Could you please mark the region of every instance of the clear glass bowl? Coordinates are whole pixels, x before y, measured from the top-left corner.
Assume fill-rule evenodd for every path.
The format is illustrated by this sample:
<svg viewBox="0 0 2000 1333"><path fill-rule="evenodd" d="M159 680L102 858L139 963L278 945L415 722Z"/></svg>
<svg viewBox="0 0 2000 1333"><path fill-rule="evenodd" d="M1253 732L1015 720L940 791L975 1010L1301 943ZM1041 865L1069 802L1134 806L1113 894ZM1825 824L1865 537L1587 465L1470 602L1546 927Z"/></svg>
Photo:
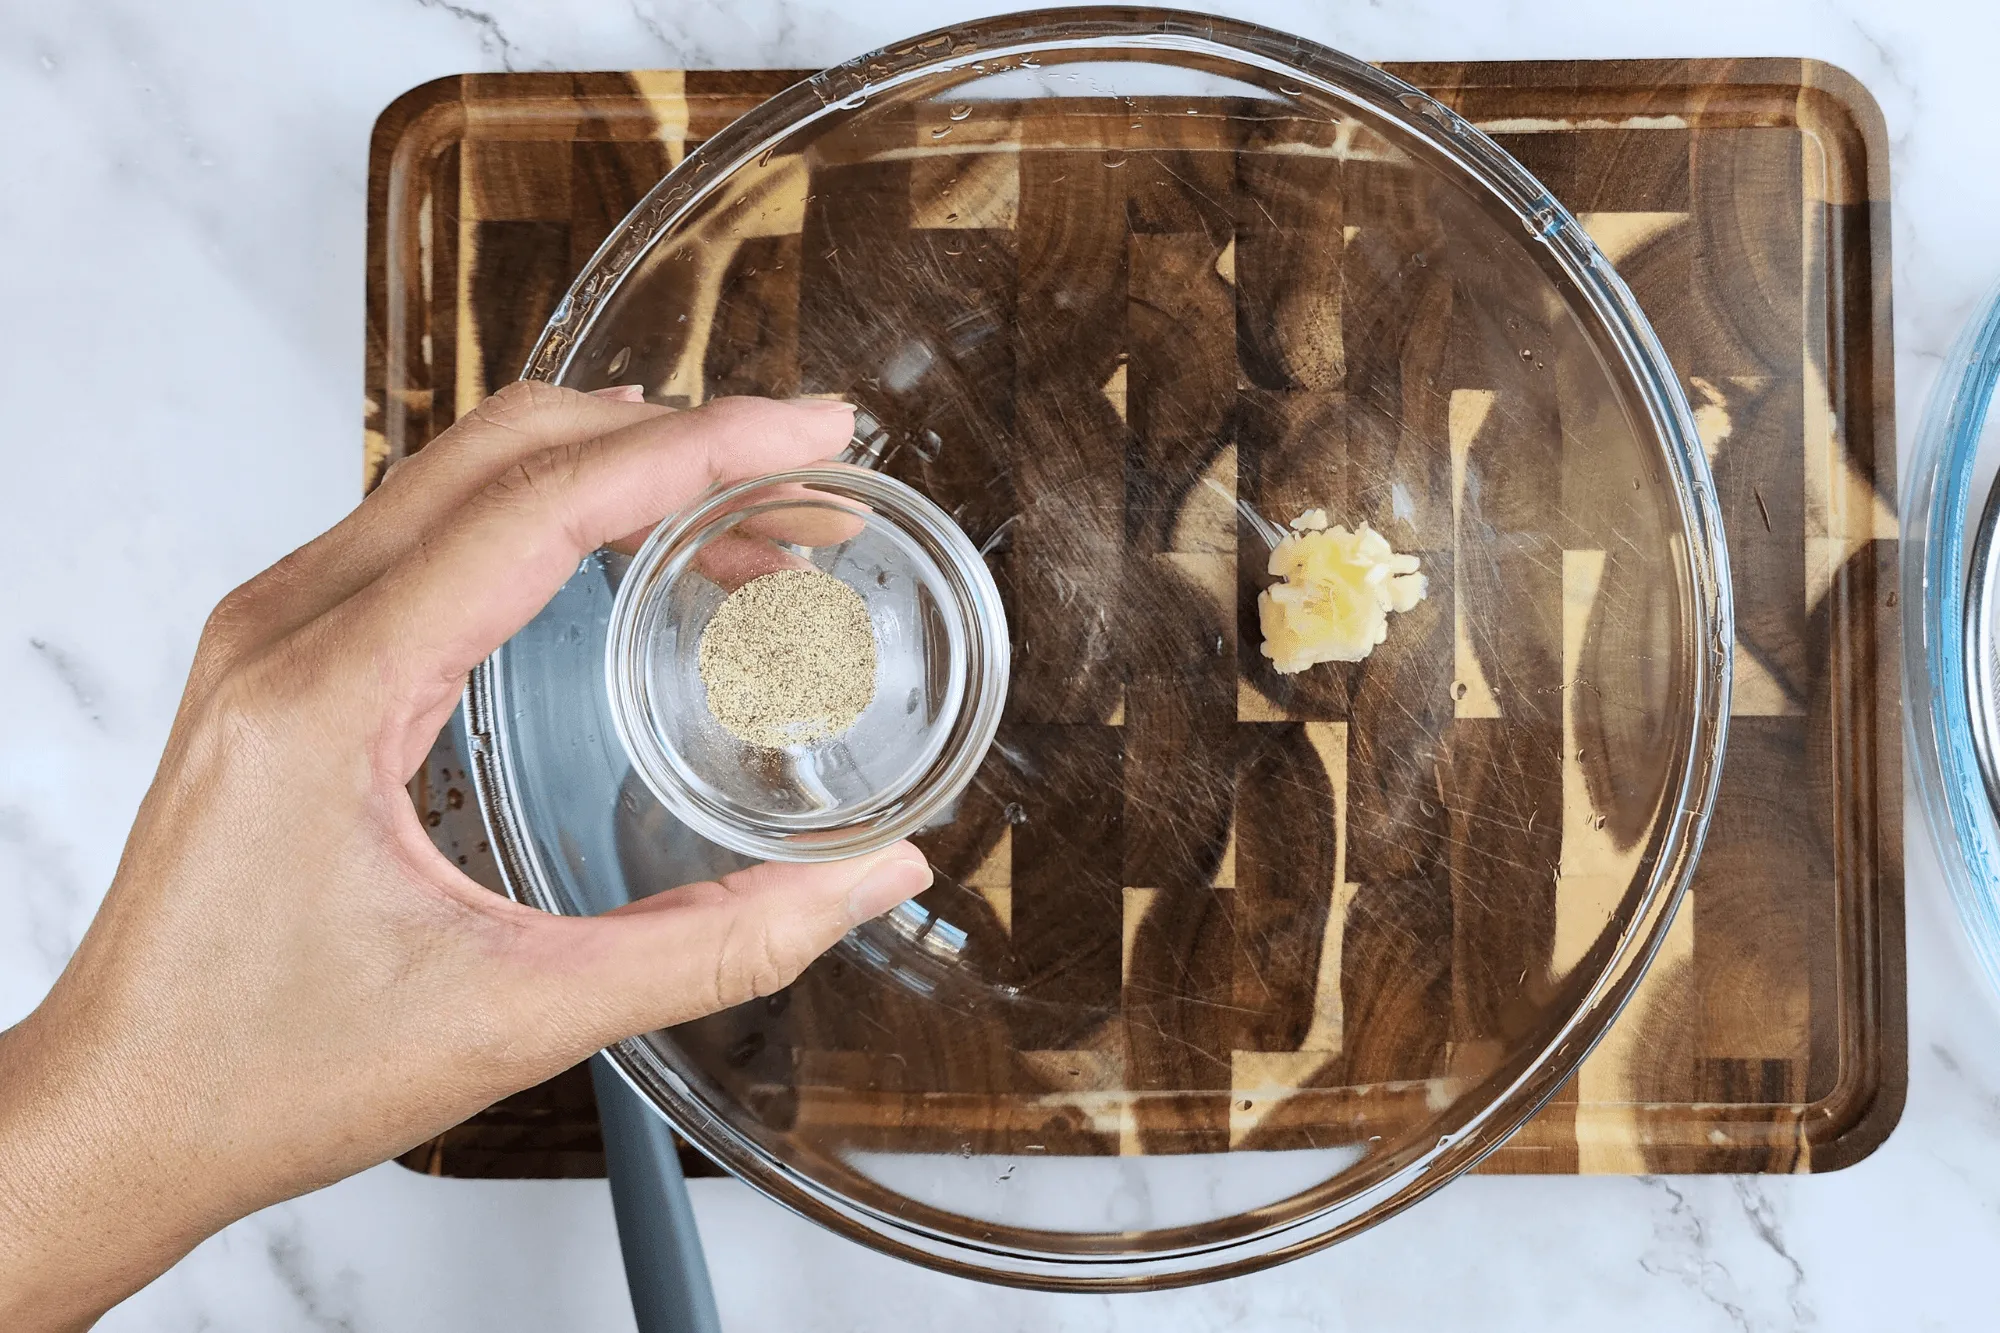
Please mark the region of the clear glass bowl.
<svg viewBox="0 0 2000 1333"><path fill-rule="evenodd" d="M835 465L719 485L653 532L619 587L605 649L606 682L619 738L654 797L689 828L733 851L765 859L821 861L863 854L915 832L949 806L972 777L992 740L1005 696L1009 650L1001 597L978 551L943 511L900 481L856 467ZM853 587L866 606L877 644L874 697L852 726L834 735L773 750L752 745L723 728L711 712L699 668L699 645L711 619L731 592L758 576L782 568L815 568Z"/></svg>
<svg viewBox="0 0 2000 1333"><path fill-rule="evenodd" d="M1903 563L1904 673L1910 695L1906 723L1919 802L1967 935L1991 985L2000 993L2000 830L1988 784L1995 732L1995 657L1996 567L1992 545L1999 515L1991 489L2000 466L2000 422L1990 410L2000 380L2000 290L1994 291L1960 335L1927 400L1910 466L1911 489L1905 522Z"/></svg>
<svg viewBox="0 0 2000 1333"><path fill-rule="evenodd" d="M1506 154L1440 103L1361 61L1246 23L1144 10L1065 10L984 20L877 52L804 81L707 141L650 194L586 267L531 356L530 373L583 389L640 381L655 402L687 404L728 393L841 394L878 420L874 465L937 503L982 553L1006 608L1013 670L995 743L956 802L916 835L938 874L930 892L857 930L781 994L615 1048L618 1067L692 1142L771 1197L866 1244L955 1273L1049 1288L1159 1287L1239 1273L1314 1249L1394 1214L1480 1160L1553 1095L1612 1021L1659 945L1701 845L1724 745L1733 622L1713 482L1673 371L1627 289L1571 216ZM604 553L476 675L467 707L480 797L510 891L553 912L594 913L742 863L662 805L616 739L601 664L623 558ZM1270 534L1313 506L1419 555L1431 591L1367 661L1280 676L1258 649Z"/></svg>

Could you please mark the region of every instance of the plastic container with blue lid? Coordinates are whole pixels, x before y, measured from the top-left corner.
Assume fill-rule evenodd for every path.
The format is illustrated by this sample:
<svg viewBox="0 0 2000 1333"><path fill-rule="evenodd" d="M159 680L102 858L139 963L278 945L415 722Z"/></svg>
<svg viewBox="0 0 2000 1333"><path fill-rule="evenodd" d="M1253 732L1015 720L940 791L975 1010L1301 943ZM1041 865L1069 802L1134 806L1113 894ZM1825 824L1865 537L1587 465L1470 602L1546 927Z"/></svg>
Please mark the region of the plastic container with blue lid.
<svg viewBox="0 0 2000 1333"><path fill-rule="evenodd" d="M1973 948L1990 984L2000 993L2000 764L2000 642L1995 636L2000 579L1992 545L2000 523L2000 493L1992 485L2000 463L2000 423L1991 412L1996 383L2000 381L2000 289L1995 289L1960 336L1927 402L1911 466L1903 568L1905 670L1909 705L1906 715L1919 804L1939 851L1943 872Z"/></svg>

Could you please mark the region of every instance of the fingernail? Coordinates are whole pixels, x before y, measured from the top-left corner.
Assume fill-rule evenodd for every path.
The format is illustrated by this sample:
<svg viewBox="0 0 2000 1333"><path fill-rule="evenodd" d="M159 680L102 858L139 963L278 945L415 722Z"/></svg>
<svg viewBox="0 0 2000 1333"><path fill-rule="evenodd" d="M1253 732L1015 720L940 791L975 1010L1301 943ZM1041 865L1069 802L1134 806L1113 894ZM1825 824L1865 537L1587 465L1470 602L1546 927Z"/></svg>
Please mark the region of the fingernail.
<svg viewBox="0 0 2000 1333"><path fill-rule="evenodd" d="M890 853L871 867L851 889L848 898L849 919L858 923L878 916L928 888L935 878L930 866L915 849L906 847Z"/></svg>
<svg viewBox="0 0 2000 1333"><path fill-rule="evenodd" d="M644 401L644 386L636 384L612 386L589 391L591 396L614 400L639 403Z"/></svg>
<svg viewBox="0 0 2000 1333"><path fill-rule="evenodd" d="M805 407L839 411L851 413L855 410L854 405L841 399L804 396L799 396L789 400L792 404Z"/></svg>

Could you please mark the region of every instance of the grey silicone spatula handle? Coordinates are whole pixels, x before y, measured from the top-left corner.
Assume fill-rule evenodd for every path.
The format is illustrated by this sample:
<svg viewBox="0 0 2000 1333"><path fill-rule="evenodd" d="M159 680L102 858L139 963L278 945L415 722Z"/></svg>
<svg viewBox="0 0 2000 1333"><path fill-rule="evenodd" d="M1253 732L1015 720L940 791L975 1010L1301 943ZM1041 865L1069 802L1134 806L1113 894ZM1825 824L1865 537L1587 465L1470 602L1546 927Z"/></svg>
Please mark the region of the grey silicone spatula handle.
<svg viewBox="0 0 2000 1333"><path fill-rule="evenodd" d="M720 1325L706 1263L671 1131L666 1122L627 1085L603 1054L591 1059L591 1070L601 1125L618 1232L638 1333L720 1333Z"/></svg>

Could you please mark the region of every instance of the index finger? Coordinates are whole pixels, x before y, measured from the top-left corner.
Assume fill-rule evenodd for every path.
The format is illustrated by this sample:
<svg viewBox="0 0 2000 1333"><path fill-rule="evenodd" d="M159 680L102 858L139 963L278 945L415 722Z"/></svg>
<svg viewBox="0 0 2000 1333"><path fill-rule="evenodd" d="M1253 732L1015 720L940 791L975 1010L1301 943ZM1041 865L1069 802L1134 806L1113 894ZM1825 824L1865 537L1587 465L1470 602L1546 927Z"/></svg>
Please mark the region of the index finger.
<svg viewBox="0 0 2000 1333"><path fill-rule="evenodd" d="M668 414L669 410L630 397L586 394L552 385L525 381L505 386L416 453L393 465L379 487L341 521L238 590L239 610L250 612L241 644L273 642L341 603L405 557L421 538L520 458L566 444L579 442Z"/></svg>
<svg viewBox="0 0 2000 1333"><path fill-rule="evenodd" d="M522 459L402 563L309 627L314 649L350 666L356 706L380 718L385 702L396 715L382 720L425 725L449 712L467 672L537 614L589 553L615 538L654 522L713 483L805 465L835 455L852 437L852 414L847 405L811 400L785 403L747 398L721 400Z"/></svg>

